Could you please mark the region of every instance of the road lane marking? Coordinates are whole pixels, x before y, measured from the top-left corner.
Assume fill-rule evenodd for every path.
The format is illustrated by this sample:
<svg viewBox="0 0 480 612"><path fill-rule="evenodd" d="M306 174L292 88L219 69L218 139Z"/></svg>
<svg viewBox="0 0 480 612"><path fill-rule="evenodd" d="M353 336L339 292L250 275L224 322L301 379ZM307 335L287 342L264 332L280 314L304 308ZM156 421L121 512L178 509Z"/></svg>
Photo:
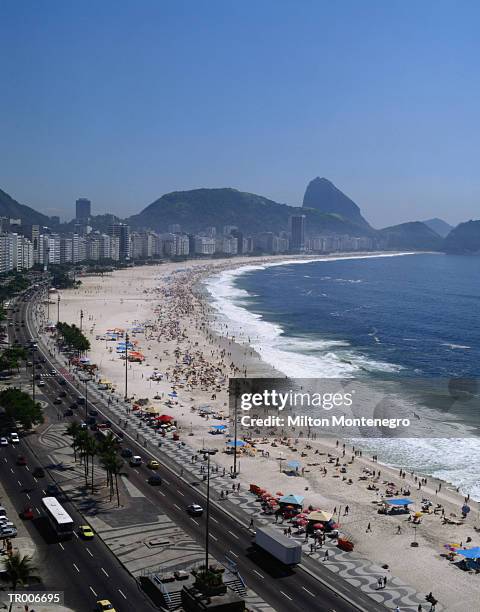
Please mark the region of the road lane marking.
<svg viewBox="0 0 480 612"><path fill-rule="evenodd" d="M177 491L183 498L185 496L181 491L177 489Z"/></svg>
<svg viewBox="0 0 480 612"><path fill-rule="evenodd" d="M35 476L34 478L34 479L37 484L38 480Z"/></svg>
<svg viewBox="0 0 480 612"><path fill-rule="evenodd" d="M61 544L63 543L59 543L59 546L63 549L61 550L65 550L63 545Z"/></svg>
<svg viewBox="0 0 480 612"><path fill-rule="evenodd" d="M118 592L123 596L125 600L127 599L126 595L119 589L118 588Z"/></svg>
<svg viewBox="0 0 480 612"><path fill-rule="evenodd" d="M25 466L27 471L30 471L29 467L27 466Z"/></svg>
<svg viewBox="0 0 480 612"><path fill-rule="evenodd" d="M29 500L31 499L29 494L27 493L26 495Z"/></svg>
<svg viewBox="0 0 480 612"><path fill-rule="evenodd" d="M107 573L103 567L101 569L105 575L109 578L109 574Z"/></svg>
<svg viewBox="0 0 480 612"><path fill-rule="evenodd" d="M292 598L282 591L280 589L280 593L289 600L292 601Z"/></svg>
<svg viewBox="0 0 480 612"><path fill-rule="evenodd" d="M73 567L75 568L78 573L80 573L80 571L78 567L75 563L73 563Z"/></svg>
<svg viewBox="0 0 480 612"><path fill-rule="evenodd" d="M42 490L43 495L45 496L46 494L45 490Z"/></svg>
<svg viewBox="0 0 480 612"><path fill-rule="evenodd" d="M211 534L209 534L211 538L215 541L218 541L218 538L217 537L210 533Z"/></svg>
<svg viewBox="0 0 480 612"><path fill-rule="evenodd" d="M211 520L217 524L220 522L212 516L211 518L210 516L210 520Z"/></svg>
<svg viewBox="0 0 480 612"><path fill-rule="evenodd" d="M4 458L4 460L7 464L8 463L8 459L6 458Z"/></svg>
<svg viewBox="0 0 480 612"><path fill-rule="evenodd" d="M176 504L174 504L174 508L175 507L179 510L181 510L181 508Z"/></svg>
<svg viewBox="0 0 480 612"><path fill-rule="evenodd" d="M228 533L229 533L235 538L238 540L239 538L236 534L231 531L228 531Z"/></svg>
<svg viewBox="0 0 480 612"><path fill-rule="evenodd" d="M89 555L93 558L94 555L92 554L90 550L86 547L87 548L85 548Z"/></svg>
<svg viewBox="0 0 480 612"><path fill-rule="evenodd" d="M22 486L22 484L18 479L17 481L20 487Z"/></svg>
<svg viewBox="0 0 480 612"><path fill-rule="evenodd" d="M133 470L138 474L139 474L139 471L136 469Z"/></svg>
<svg viewBox="0 0 480 612"><path fill-rule="evenodd" d="M41 514L40 510L36 507L35 506L35 510L36 510L38 514Z"/></svg>
<svg viewBox="0 0 480 612"><path fill-rule="evenodd" d="M78 535L75 531L73 532L76 538L79 539L79 536Z"/></svg>
<svg viewBox="0 0 480 612"><path fill-rule="evenodd" d="M166 494L161 491L159 491L159 494L163 496L164 497L166 497Z"/></svg>
<svg viewBox="0 0 480 612"><path fill-rule="evenodd" d="M11 473L13 474L14 472L13 468L10 468Z"/></svg>
<svg viewBox="0 0 480 612"><path fill-rule="evenodd" d="M170 485L170 482L164 478L164 480L165 484Z"/></svg>
<svg viewBox="0 0 480 612"><path fill-rule="evenodd" d="M256 570L254 569L253 568L253 572L259 576L260 578L264 579L264 576Z"/></svg>
<svg viewBox="0 0 480 612"><path fill-rule="evenodd" d="M310 590L303 586L302 585L303 590L304 590L310 595L313 597L316 597L316 595L310 591Z"/></svg>
<svg viewBox="0 0 480 612"><path fill-rule="evenodd" d="M93 593L95 597L99 597L98 596L94 589L90 586L91 587L89 587L92 592Z"/></svg>
<svg viewBox="0 0 480 612"><path fill-rule="evenodd" d="M198 526L199 526L199 524L194 518L190 517L193 522Z"/></svg>
<svg viewBox="0 0 480 612"><path fill-rule="evenodd" d="M238 555L234 552L231 550L229 550L230 553L237 558L238 558Z"/></svg>

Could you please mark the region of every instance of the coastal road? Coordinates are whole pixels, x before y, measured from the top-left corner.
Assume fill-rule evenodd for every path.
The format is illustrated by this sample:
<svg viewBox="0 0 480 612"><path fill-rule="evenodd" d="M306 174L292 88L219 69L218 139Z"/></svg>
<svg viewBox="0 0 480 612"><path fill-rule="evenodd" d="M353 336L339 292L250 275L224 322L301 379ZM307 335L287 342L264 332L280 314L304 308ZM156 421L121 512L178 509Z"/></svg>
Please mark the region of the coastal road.
<svg viewBox="0 0 480 612"><path fill-rule="evenodd" d="M227 557L236 564L245 582L273 607L277 610L301 610L314 608L320 610L340 612L351 612L355 610L384 611L384 607L377 604L327 570L322 571L322 581L300 568L290 570L274 562L271 557L261 556L252 546L252 533L216 504L211 504L210 552L221 561ZM205 506L204 494L193 486L166 465L161 465L160 473L163 479L163 486L153 488L146 483L150 472L145 467L129 470L129 479L147 498L157 503L172 520L203 545L205 537L203 519L191 519L185 511L185 507L192 502ZM60 387L57 378L49 378L43 390L52 400L61 389L66 389L73 400L79 392L72 386ZM343 589L347 586L348 598L354 603L349 603L325 584L326 580L332 583L341 583ZM125 432L126 444L139 454L144 455L146 450L138 446ZM31 316L24 305L19 314L21 319ZM28 328L21 328L22 341L28 341ZM108 410L96 403L94 407L108 417ZM55 367L49 355L44 356L48 363ZM68 406L69 399L64 406Z"/></svg>

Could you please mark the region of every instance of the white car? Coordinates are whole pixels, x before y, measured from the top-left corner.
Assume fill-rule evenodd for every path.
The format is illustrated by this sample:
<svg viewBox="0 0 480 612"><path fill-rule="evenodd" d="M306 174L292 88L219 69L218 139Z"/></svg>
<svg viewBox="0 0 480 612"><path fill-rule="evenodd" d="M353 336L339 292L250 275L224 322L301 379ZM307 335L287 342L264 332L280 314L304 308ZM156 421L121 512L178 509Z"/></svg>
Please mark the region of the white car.
<svg viewBox="0 0 480 612"><path fill-rule="evenodd" d="M10 435L10 441L12 444L16 444L20 442L18 434L16 432L12 432Z"/></svg>
<svg viewBox="0 0 480 612"><path fill-rule="evenodd" d="M0 446L8 446L8 439L5 437L1 437L0 440Z"/></svg>
<svg viewBox="0 0 480 612"><path fill-rule="evenodd" d="M46 384L44 380L40 380L37 384L38 387L42 387L46 385L44 384Z"/></svg>

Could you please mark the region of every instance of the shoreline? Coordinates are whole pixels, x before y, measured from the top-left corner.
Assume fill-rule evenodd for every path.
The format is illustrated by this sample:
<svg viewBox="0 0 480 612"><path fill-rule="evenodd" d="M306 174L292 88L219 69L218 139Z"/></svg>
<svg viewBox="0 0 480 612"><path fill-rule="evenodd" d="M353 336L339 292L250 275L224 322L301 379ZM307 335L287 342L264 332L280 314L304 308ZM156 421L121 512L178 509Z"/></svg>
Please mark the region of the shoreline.
<svg viewBox="0 0 480 612"><path fill-rule="evenodd" d="M100 367L101 377L111 379L122 396L125 363L116 356L106 342L94 339L109 327L129 327L136 321L153 321L154 325L144 338L140 333L137 338L146 356L144 364L129 364L129 387L136 398L148 397L151 405L174 416L187 443L198 450L206 444L222 450L225 442L224 435L209 435L214 416L200 416L200 406L209 405L215 415L227 417L228 399L225 394L225 382L229 376L242 374L246 367L249 376L271 375L273 371L250 346L230 337L227 329L212 331L210 325L213 310L200 286L209 277L224 270L254 265L285 265L285 257L236 260L208 260L122 270L107 278L83 277L84 284L79 289L62 291L62 320L77 323L80 309L85 312L84 329L92 344L91 358ZM388 564L392 572L422 591L436 590L443 603L449 600L449 610L455 610L454 604L468 586L468 576L441 558L443 543L472 537L475 545L478 539L470 525L447 527L438 525L434 516L426 516L418 537L423 552L419 560L418 549L414 557L407 554L411 537L409 526L405 525L405 535L393 538L399 517L379 517L374 506L379 499L378 493L366 491L366 484L374 482L383 488L383 480L399 482L398 470L372 461L365 452L352 458L348 442L344 459L333 438L310 440L296 438L293 431L290 441L280 439L275 446L258 441L257 449L270 452L270 459L255 452L241 455L240 479L244 487L256 483L274 492L278 489L305 494L306 503L331 510L350 504L350 515L340 517L342 529L355 541L358 552L376 562ZM458 513L463 499L444 482L440 495L434 495L440 481L428 477L428 484L419 492L415 490L415 475L409 475L399 484L410 486L416 509L423 495L443 504L448 514ZM304 452L305 475L292 478L278 471L277 458L280 452L285 459L300 457ZM200 369L200 380L184 377L190 370L181 361L186 354L205 360ZM349 486L329 460L328 454L339 457L353 483ZM449 593L430 581L429 573L443 575L442 582L452 582ZM221 466L229 468L231 457L219 451L214 460ZM162 374L162 380L153 381L148 377L155 365ZM374 535L363 533L369 521L374 525ZM179 397L171 402L167 395L174 387ZM328 476L321 475L319 465L327 467ZM380 468L381 475L366 474Z"/></svg>

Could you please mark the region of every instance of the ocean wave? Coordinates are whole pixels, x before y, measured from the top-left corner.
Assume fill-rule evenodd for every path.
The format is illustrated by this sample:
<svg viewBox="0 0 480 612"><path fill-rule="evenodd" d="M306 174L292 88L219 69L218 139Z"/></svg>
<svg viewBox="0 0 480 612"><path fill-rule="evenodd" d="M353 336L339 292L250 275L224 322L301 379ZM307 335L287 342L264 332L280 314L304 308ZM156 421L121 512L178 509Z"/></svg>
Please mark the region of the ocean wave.
<svg viewBox="0 0 480 612"><path fill-rule="evenodd" d="M442 343L441 346L444 346L449 348L453 350L460 349L469 350L473 347L470 346L458 344L446 343Z"/></svg>

